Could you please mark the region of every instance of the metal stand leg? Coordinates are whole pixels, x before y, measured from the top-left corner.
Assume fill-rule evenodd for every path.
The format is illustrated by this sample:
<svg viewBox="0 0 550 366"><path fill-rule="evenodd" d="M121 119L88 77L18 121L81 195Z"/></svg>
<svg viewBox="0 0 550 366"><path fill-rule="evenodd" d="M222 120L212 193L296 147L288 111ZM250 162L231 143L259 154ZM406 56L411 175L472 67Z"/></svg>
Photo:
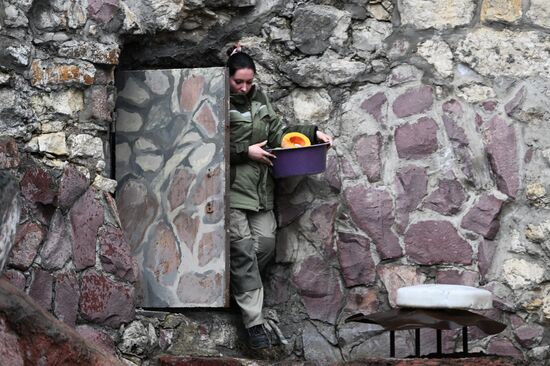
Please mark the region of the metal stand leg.
<svg viewBox="0 0 550 366"><path fill-rule="evenodd" d="M467 328L466 326L462 328L462 334L463 348L463 352L464 354L468 354L468 333Z"/></svg>
<svg viewBox="0 0 550 366"><path fill-rule="evenodd" d="M415 329L415 353L416 357L420 357L420 328L416 328L418 329Z"/></svg>
<svg viewBox="0 0 550 366"><path fill-rule="evenodd" d="M441 329L437 329L436 332L436 340L437 350L437 354L440 355L442 354L442 333Z"/></svg>
<svg viewBox="0 0 550 366"><path fill-rule="evenodd" d="M395 332L394 330L390 330L390 357L393 358L395 357Z"/></svg>

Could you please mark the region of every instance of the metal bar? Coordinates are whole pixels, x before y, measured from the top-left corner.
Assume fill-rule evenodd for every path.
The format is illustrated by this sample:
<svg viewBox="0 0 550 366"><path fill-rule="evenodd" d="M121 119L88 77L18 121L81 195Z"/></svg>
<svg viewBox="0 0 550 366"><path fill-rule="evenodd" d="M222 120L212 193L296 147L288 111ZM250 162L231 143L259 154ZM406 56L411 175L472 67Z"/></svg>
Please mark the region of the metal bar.
<svg viewBox="0 0 550 366"><path fill-rule="evenodd" d="M442 354L442 330L440 329L438 329L436 330L437 354L440 355Z"/></svg>
<svg viewBox="0 0 550 366"><path fill-rule="evenodd" d="M420 357L420 328L416 328L415 331L415 353L416 357Z"/></svg>
<svg viewBox="0 0 550 366"><path fill-rule="evenodd" d="M464 354L468 354L468 333L467 328L465 325L462 329L462 334L463 348L463 352Z"/></svg>
<svg viewBox="0 0 550 366"><path fill-rule="evenodd" d="M393 358L395 357L395 332L394 330L390 330L390 357Z"/></svg>

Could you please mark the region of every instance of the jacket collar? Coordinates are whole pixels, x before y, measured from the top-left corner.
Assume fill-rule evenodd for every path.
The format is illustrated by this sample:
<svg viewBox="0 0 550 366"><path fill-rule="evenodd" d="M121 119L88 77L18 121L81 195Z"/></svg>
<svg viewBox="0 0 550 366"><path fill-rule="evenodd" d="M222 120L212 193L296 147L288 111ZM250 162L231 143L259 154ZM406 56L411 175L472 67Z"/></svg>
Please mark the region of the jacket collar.
<svg viewBox="0 0 550 366"><path fill-rule="evenodd" d="M243 105L248 104L255 98L257 91L256 85L252 85L250 91L246 94L232 93L230 94L231 102L235 104L239 104Z"/></svg>

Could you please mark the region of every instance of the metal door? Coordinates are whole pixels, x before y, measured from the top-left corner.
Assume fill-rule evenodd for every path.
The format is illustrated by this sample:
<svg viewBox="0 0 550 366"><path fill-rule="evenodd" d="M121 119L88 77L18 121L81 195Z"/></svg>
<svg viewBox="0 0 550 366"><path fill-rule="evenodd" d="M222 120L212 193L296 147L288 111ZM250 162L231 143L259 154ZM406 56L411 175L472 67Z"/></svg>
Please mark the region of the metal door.
<svg viewBox="0 0 550 366"><path fill-rule="evenodd" d="M144 307L223 307L229 304L229 271L227 225L227 186L228 132L228 92L225 68L125 71L117 74L117 86L115 148L115 175L118 183L116 199L121 222L139 268L139 278L137 286L138 305Z"/></svg>

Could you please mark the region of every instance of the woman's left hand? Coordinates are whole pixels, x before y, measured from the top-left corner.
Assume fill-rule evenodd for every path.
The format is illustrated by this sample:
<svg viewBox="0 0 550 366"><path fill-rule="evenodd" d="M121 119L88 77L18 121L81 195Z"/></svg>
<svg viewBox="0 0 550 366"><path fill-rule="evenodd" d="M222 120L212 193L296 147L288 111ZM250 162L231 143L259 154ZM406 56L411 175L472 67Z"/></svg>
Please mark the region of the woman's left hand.
<svg viewBox="0 0 550 366"><path fill-rule="evenodd" d="M316 136L317 140L321 141L324 143L329 143L329 147L331 147L333 146L333 142L332 137L328 135L321 131L317 130L316 132Z"/></svg>

